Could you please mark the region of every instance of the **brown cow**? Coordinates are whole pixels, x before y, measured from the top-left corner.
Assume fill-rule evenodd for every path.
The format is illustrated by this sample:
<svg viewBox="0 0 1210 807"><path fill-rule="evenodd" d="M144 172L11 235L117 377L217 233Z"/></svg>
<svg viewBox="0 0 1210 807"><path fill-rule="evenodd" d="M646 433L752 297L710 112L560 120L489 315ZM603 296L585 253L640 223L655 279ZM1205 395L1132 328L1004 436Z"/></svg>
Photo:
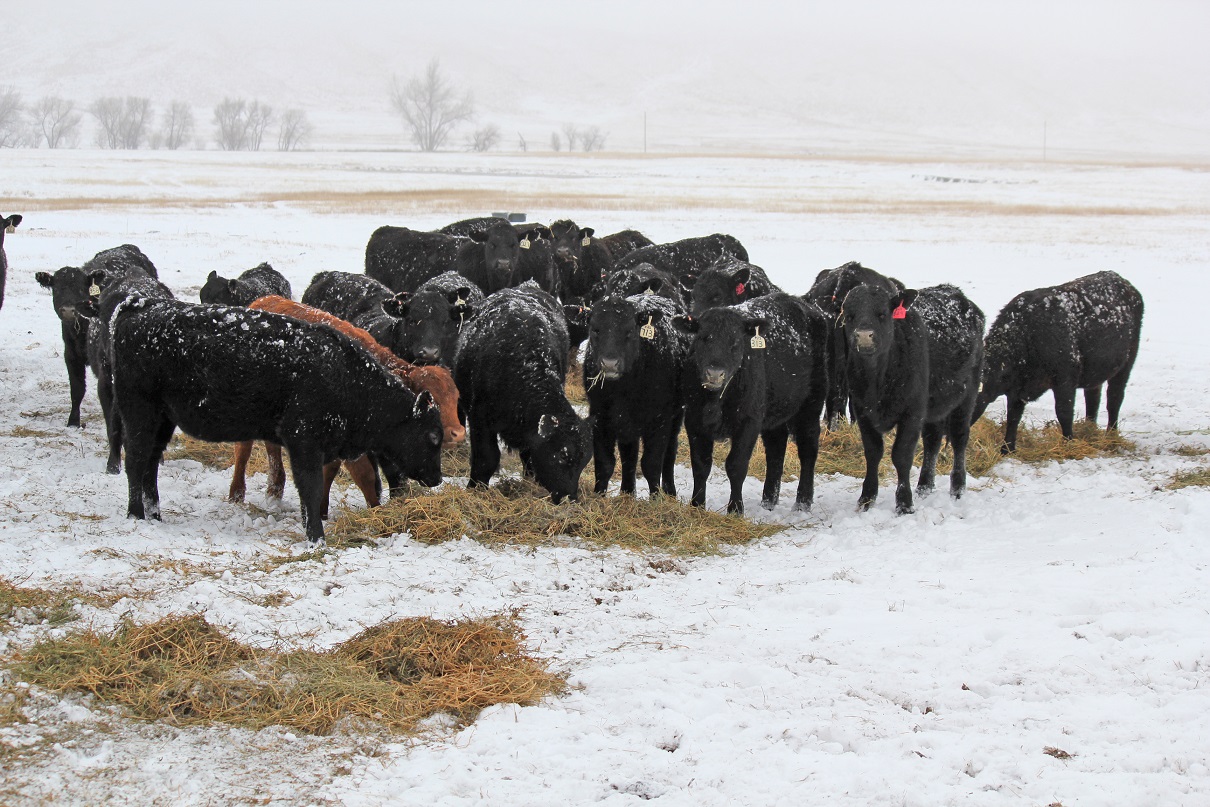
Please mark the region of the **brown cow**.
<svg viewBox="0 0 1210 807"><path fill-rule="evenodd" d="M377 360L402 379L413 392L428 391L438 405L444 430L444 447L450 447L465 440L465 429L457 420L458 391L448 370L434 366L416 366L398 357L380 344L366 331L321 310L275 295L269 295L254 301L249 308L283 315L309 322L328 325L362 344ZM364 496L368 506L373 507L381 504L377 470L369 458L363 456L343 464ZM236 444L232 479L228 499L233 502L244 501L246 468L252 449L252 440ZM281 445L264 442L269 464L268 496L281 499L284 488L285 474L281 456ZM325 510L332 483L340 467L340 461L335 461L324 466Z"/></svg>

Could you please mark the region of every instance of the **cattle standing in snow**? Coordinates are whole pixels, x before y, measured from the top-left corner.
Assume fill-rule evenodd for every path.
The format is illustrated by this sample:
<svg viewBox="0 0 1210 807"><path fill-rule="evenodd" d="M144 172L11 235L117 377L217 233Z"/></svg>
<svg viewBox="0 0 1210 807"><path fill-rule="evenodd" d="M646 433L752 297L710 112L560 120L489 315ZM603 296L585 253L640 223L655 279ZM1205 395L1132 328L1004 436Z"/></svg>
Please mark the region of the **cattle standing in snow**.
<svg viewBox="0 0 1210 807"><path fill-rule="evenodd" d="M750 299L782 290L770 282L762 268L741 260L724 256L696 276L687 275L679 279L681 284L692 292L691 314L696 317L709 308L737 305Z"/></svg>
<svg viewBox="0 0 1210 807"><path fill-rule="evenodd" d="M555 246L551 229L536 223L510 224L517 236L518 255L515 267L507 281L507 286L518 286L531 279L543 290L556 297L561 297L561 278L555 254ZM502 224L505 220L498 217L481 217L458 221L442 228L439 232L475 240L490 246L494 237L496 241L497 256L507 247L507 239L503 234ZM490 256L485 247L485 265L490 267ZM481 270L476 267L473 271L477 273Z"/></svg>
<svg viewBox="0 0 1210 807"><path fill-rule="evenodd" d="M819 272L811 288L804 297L818 306L836 324L829 332L828 366L830 387L825 412L825 418L830 428L835 428L845 415L849 396L846 372L847 360L847 343L838 319L842 303L851 290L862 284L883 288L889 295L903 291L904 285L894 278L886 277L856 262L849 262L839 267Z"/></svg>
<svg viewBox="0 0 1210 807"><path fill-rule="evenodd" d="M794 433L801 464L801 474L794 509L809 509L813 500L813 478L818 449L821 413L827 390L826 364L824 357L827 323L822 313L813 305L784 293L773 293L733 307L708 309L699 318L676 317L673 324L694 336L682 376L687 431L694 482L691 505L704 507L706 482L711 469L715 439L731 437L731 449L724 465L731 485L727 511L743 513L742 487L758 434L765 446L767 467L761 504L770 509L778 502L788 433Z"/></svg>
<svg viewBox="0 0 1210 807"><path fill-rule="evenodd" d="M577 498L580 475L591 454L591 427L580 418L565 397L563 386L568 364L568 336L563 314L551 296L530 283L489 296L478 315L463 329L453 372L467 414L471 445L470 487L486 487L499 466L500 452L498 437L519 453L525 467L558 503L565 497Z"/></svg>
<svg viewBox="0 0 1210 807"><path fill-rule="evenodd" d="M541 225L531 225L515 228L503 219L492 219L486 230L473 232L469 235L470 241L459 245L453 269L476 284L486 296L503 288L521 284L522 253L534 248L534 242L549 235L549 230ZM554 272L553 255L549 250L540 248L536 258L526 260L526 274L549 279L549 275Z"/></svg>
<svg viewBox="0 0 1210 807"><path fill-rule="evenodd" d="M439 485L442 434L439 414L428 393L414 394L358 344L333 329L267 313L234 307L199 305L115 293L102 295L101 313L112 322L112 360L116 398L126 429L126 465L129 517L159 519L158 471L164 449L176 427L201 440L227 442L263 439L282 444L289 453L306 535L314 543L323 542L322 507L323 464L376 451L426 486Z"/></svg>
<svg viewBox="0 0 1210 807"><path fill-rule="evenodd" d="M326 271L315 274L300 300L303 304L323 310L368 332L380 344L401 358L407 358L408 346L407 328L401 314L402 294L396 294L381 283L368 276L335 271Z"/></svg>
<svg viewBox="0 0 1210 807"><path fill-rule="evenodd" d="M924 456L917 489L923 496L933 489L936 461L944 433L948 437L954 454L950 491L957 498L966 490L965 454L983 357L982 337L985 321L982 312L955 287L944 285L889 294L885 288L861 284L846 295L840 316L848 350L846 367L851 399L861 433L867 468L858 507L867 510L878 496L878 469L884 450L882 434L897 429L891 458L897 473L896 510L901 514L913 512L910 473L918 439L924 431Z"/></svg>
<svg viewBox="0 0 1210 807"><path fill-rule="evenodd" d="M394 292L413 292L427 280L455 268L459 247L466 239L439 232L418 231L403 227L383 226L374 231L367 244L365 255L365 274L381 283Z"/></svg>
<svg viewBox="0 0 1210 807"><path fill-rule="evenodd" d="M8 263L3 246L5 234L13 229L20 224L23 219L22 215L18 214L13 214L6 217L0 217L0 309L2 309L4 300Z"/></svg>
<svg viewBox="0 0 1210 807"><path fill-rule="evenodd" d="M643 447L642 472L653 498L661 491L675 497L676 491L673 473L679 432L683 421L679 379L688 349L688 338L672 326L672 318L685 310L654 294L629 297L610 296L592 306L588 321L589 334L583 372L592 421L595 492L604 494L615 469L615 444L622 464L621 492L634 495L640 439Z"/></svg>
<svg viewBox="0 0 1210 807"><path fill-rule="evenodd" d="M573 246L571 259L560 262L561 284L564 299L569 301L573 298L588 298L591 294L593 287L605 280L613 264L638 249L654 245L652 241L636 230L625 230L605 236L581 239L579 259L575 258ZM558 246L560 242L556 240L556 259L558 262ZM592 228L583 228L583 232L590 232ZM584 240L589 242L586 246Z"/></svg>
<svg viewBox="0 0 1210 807"><path fill-rule="evenodd" d="M613 263L608 274L626 270L642 263L647 263L679 280L687 275L695 277L722 257L727 256L744 261L748 261L748 253L741 243L732 235L714 234L709 236L689 238L674 242L654 245L637 249Z"/></svg>
<svg viewBox="0 0 1210 807"><path fill-rule="evenodd" d="M687 310L689 303L681 285L673 275L650 264L642 263L610 274L603 288L598 287L598 293L624 297L647 294L651 294L662 297L671 301L682 310Z"/></svg>
<svg viewBox="0 0 1210 807"><path fill-rule="evenodd" d="M226 279L219 276L212 270L199 294L200 302L226 305L247 306L260 297L274 295L288 299L292 296L290 284L284 276L267 263L263 263L242 273L236 279Z"/></svg>
<svg viewBox="0 0 1210 807"><path fill-rule="evenodd" d="M461 330L485 299L482 291L456 272L447 272L424 283L414 294L400 297L399 313L405 322L404 359L420 364L439 364L446 367L451 366Z"/></svg>
<svg viewBox="0 0 1210 807"><path fill-rule="evenodd" d="M64 349L64 359L69 379L71 409L67 422L68 426L80 426L80 408L86 388L88 320L78 312L80 307L88 305L90 294L89 275L102 271L111 283L134 273L155 278L158 274L153 263L134 245L126 244L98 253L81 267L63 267L54 273L36 272L37 283L52 291L52 305L60 320Z"/></svg>
<svg viewBox="0 0 1210 807"><path fill-rule="evenodd" d="M1026 404L1053 389L1056 416L1065 437L1072 438L1076 388L1084 388L1086 419L1095 421L1101 398L1101 385L1107 383L1108 429L1116 429L1125 388L1138 352L1144 304L1138 289L1113 271L1103 271L1057 286L1028 291L1014 297L998 314L987 335L983 383L973 417L978 418L989 403L1004 394L1008 398L1004 452L1015 451L1017 429Z"/></svg>

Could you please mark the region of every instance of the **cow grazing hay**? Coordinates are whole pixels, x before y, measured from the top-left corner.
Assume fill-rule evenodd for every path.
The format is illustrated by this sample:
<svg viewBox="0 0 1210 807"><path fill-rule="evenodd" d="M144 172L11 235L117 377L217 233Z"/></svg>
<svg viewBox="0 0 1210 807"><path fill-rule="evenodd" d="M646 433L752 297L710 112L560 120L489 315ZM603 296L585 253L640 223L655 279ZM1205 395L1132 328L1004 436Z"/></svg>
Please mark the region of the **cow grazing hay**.
<svg viewBox="0 0 1210 807"><path fill-rule="evenodd" d="M467 537L489 545L518 544L531 546L568 543L571 539L596 547L621 547L639 551L653 550L683 555L717 554L723 546L744 544L782 531L785 525L760 523L687 506L668 496L649 501L627 496L605 497L585 494L580 501L554 505L543 490L530 482L508 477L487 491L448 486L439 491L394 501L372 510L346 510L330 526L328 536L340 541L360 537L382 538L405 531L418 541L431 544Z"/></svg>
<svg viewBox="0 0 1210 807"><path fill-rule="evenodd" d="M424 618L403 619L374 626L328 651L297 650L286 652L258 649L236 641L197 614L171 616L149 624L123 623L113 634L103 635L90 630L40 642L16 656L15 674L29 682L52 690L82 692L127 709L133 716L181 725L223 723L251 729L275 725L313 734L328 734L343 724L374 723L396 733L415 733L424 719L443 712L463 723L473 720L484 707L499 703L531 704L565 689L565 678L549 671L547 662L527 655L515 615L447 622Z"/></svg>

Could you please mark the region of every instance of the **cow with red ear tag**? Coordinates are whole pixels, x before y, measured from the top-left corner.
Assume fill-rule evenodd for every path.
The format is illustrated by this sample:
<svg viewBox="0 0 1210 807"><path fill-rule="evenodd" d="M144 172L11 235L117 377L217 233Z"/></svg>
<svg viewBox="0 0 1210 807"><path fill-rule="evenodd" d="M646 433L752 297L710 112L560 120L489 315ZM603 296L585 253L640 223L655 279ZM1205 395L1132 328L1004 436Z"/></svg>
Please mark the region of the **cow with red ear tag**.
<svg viewBox="0 0 1210 807"><path fill-rule="evenodd" d="M736 306L707 309L700 317L675 317L674 325L693 336L681 381L685 404L685 425L688 436L694 482L691 505L705 505L705 485L711 469L714 441L730 437L731 449L725 465L731 488L727 511L743 513L742 487L756 440L760 435L766 451L767 468L761 505L770 510L778 503L788 434L794 433L802 468L794 509L809 509L813 501L813 481L820 429L820 417L827 392L825 353L828 323L821 310L802 299L778 292Z"/></svg>
<svg viewBox="0 0 1210 807"><path fill-rule="evenodd" d="M689 274L680 279L681 284L692 292L691 313L696 317L709 308L735 305L782 289L770 282L762 267L725 255L695 277Z"/></svg>
<svg viewBox="0 0 1210 807"><path fill-rule="evenodd" d="M965 453L983 358L982 338L985 316L955 286L943 285L920 290L889 290L881 286L861 284L847 293L835 327L842 328L847 350L846 378L861 433L867 471L858 504L860 509L868 509L878 496L878 468L884 452L883 435L895 428L896 434L891 456L897 474L896 511L901 514L914 512L910 475L918 439L924 434L924 459L916 491L924 496L933 489L936 461L943 435L948 436L955 455L950 494L959 498L965 490Z"/></svg>

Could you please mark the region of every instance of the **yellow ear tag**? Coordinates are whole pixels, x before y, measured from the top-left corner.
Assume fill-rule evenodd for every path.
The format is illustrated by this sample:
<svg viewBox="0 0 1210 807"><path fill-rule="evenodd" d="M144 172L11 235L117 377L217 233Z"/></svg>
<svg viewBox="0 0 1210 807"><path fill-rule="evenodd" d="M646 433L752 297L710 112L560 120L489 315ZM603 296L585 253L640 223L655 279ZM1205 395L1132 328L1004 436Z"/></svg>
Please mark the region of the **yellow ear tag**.
<svg viewBox="0 0 1210 807"><path fill-rule="evenodd" d="M639 332L640 337L644 339L653 339L655 335L655 329L652 323L653 317L649 316L647 324L640 327Z"/></svg>
<svg viewBox="0 0 1210 807"><path fill-rule="evenodd" d="M585 236L581 242L581 246L584 247L591 245L591 237ZM12 228L9 230L12 231Z"/></svg>
<svg viewBox="0 0 1210 807"><path fill-rule="evenodd" d="M750 347L754 349L766 349L766 341L759 333L759 326L757 326L755 335L750 339Z"/></svg>
<svg viewBox="0 0 1210 807"><path fill-rule="evenodd" d="M525 238L520 241L520 249L530 249L530 241L528 237Z"/></svg>
<svg viewBox="0 0 1210 807"><path fill-rule="evenodd" d="M15 226L10 224L5 227L6 233L10 234L15 232L16 230ZM584 240L587 241L587 239Z"/></svg>
<svg viewBox="0 0 1210 807"><path fill-rule="evenodd" d="M645 296L653 296L657 293L649 287L645 289L642 293Z"/></svg>
<svg viewBox="0 0 1210 807"><path fill-rule="evenodd" d="M94 297L99 296L101 291L100 286L94 283L89 287L88 291L89 297Z"/></svg>

